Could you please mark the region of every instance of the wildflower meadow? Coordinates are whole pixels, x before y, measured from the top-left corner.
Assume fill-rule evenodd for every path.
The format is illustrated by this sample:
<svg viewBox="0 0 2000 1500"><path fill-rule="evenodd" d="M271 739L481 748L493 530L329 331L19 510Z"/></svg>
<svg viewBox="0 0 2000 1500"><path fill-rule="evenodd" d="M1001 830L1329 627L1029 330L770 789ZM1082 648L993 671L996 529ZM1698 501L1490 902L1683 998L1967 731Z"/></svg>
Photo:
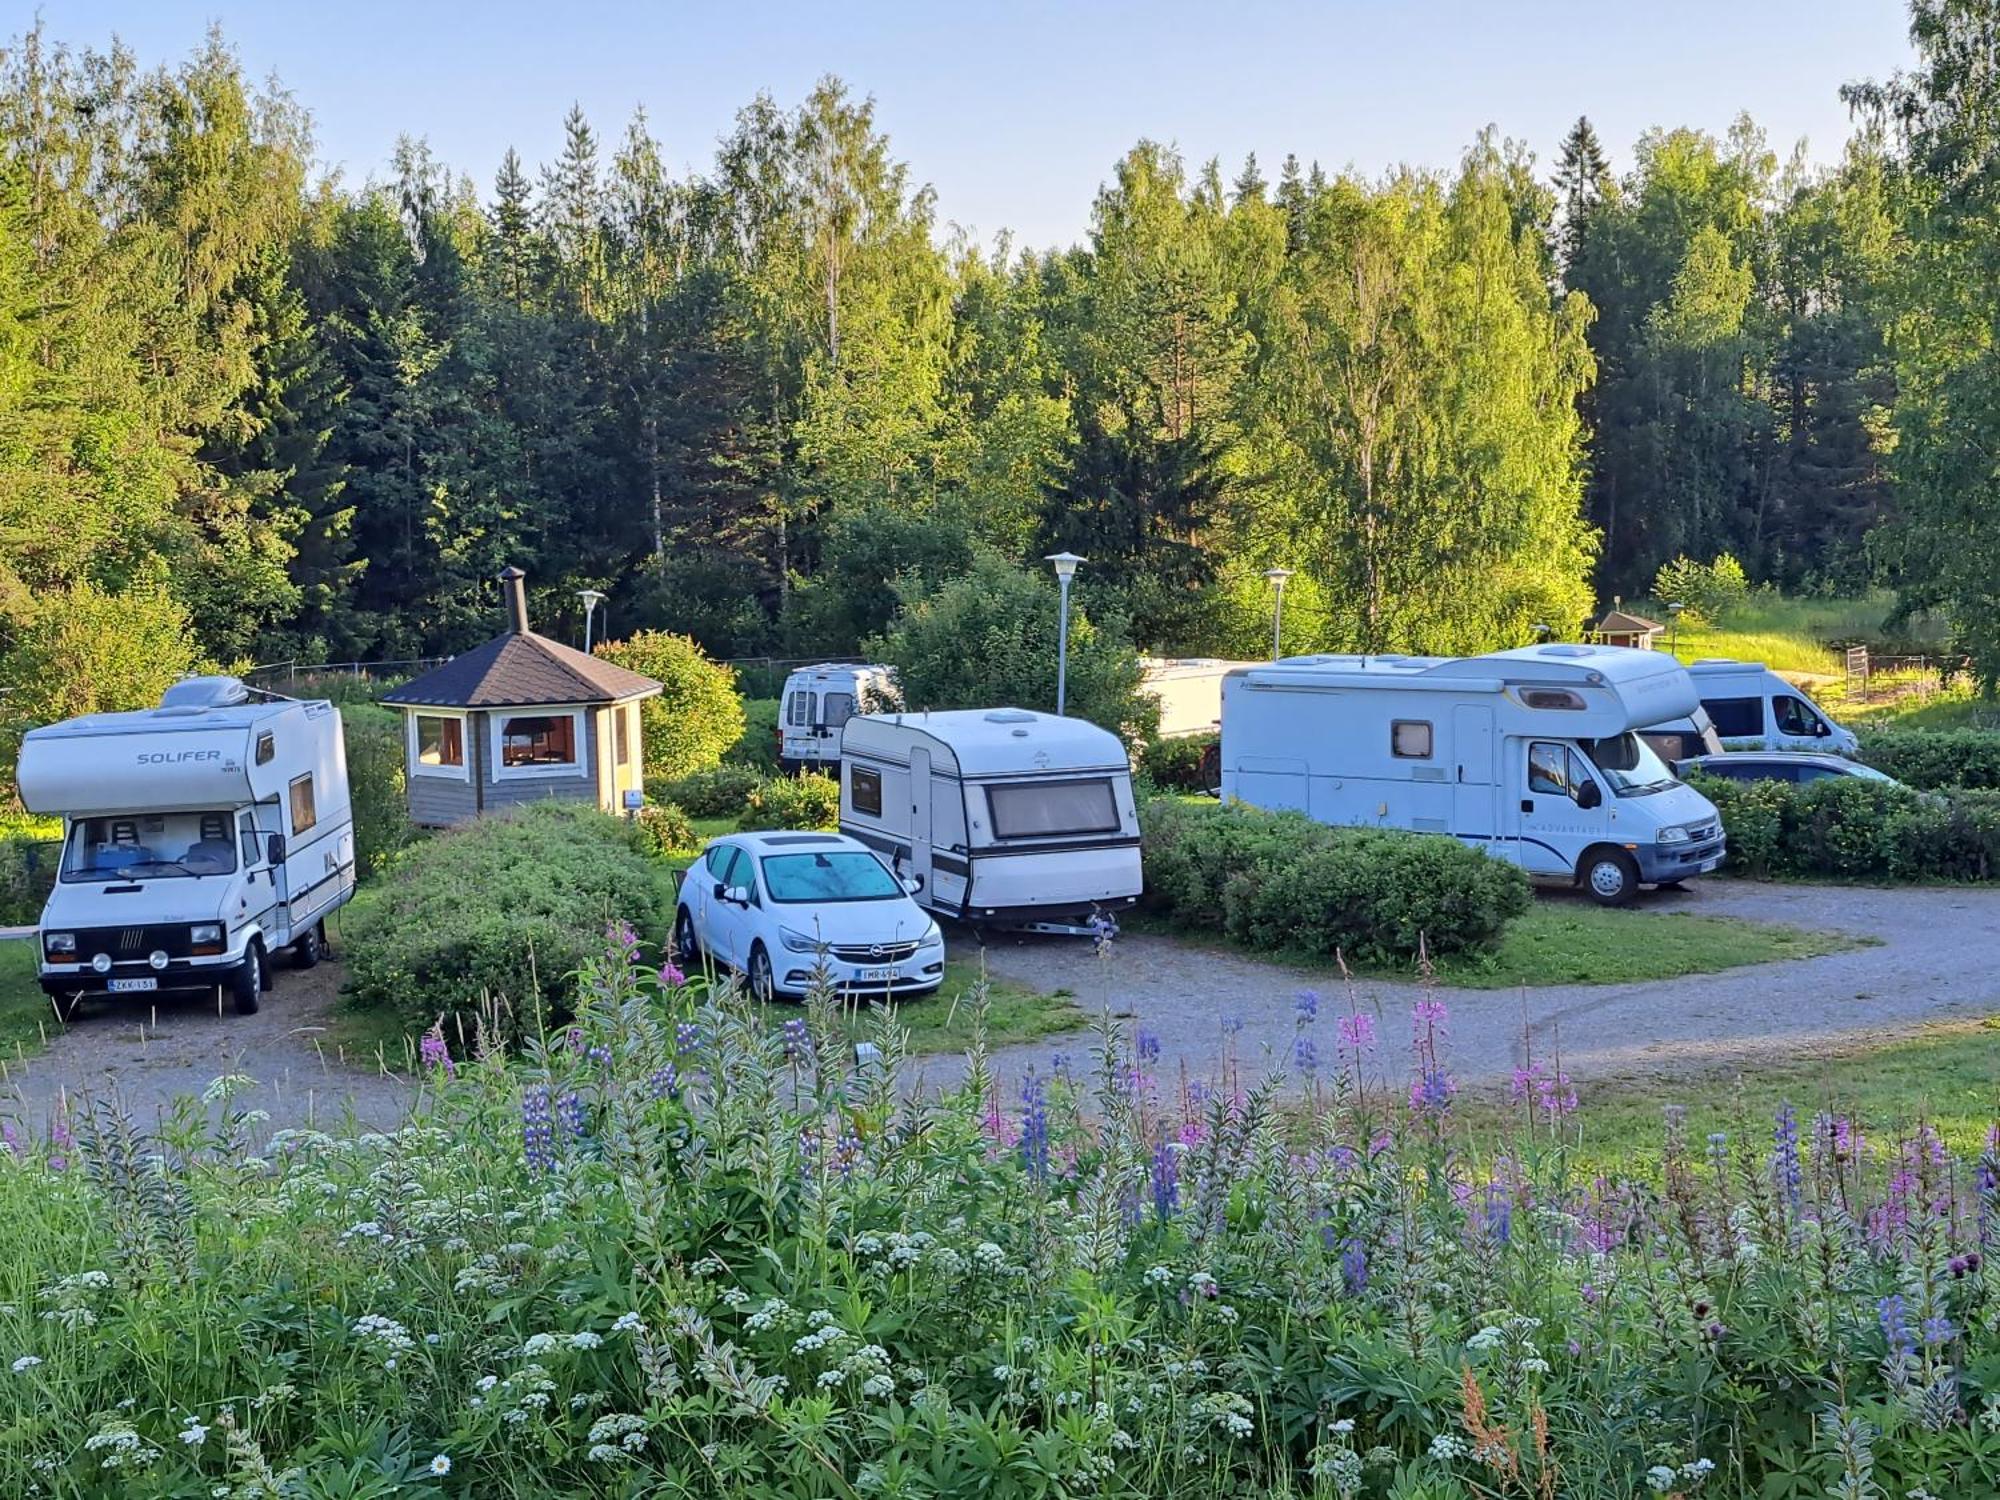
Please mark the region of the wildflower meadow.
<svg viewBox="0 0 2000 1500"><path fill-rule="evenodd" d="M1283 1072L1250 1074L1228 1051L1212 1078L1157 1077L1158 1042L1104 1020L1092 1046L1000 1081L975 1040L964 1085L946 1098L912 1096L892 1014L857 1048L825 991L776 1027L736 989L649 968L623 930L579 974L577 1021L515 1054L427 1038L421 1106L395 1131L266 1131L230 1077L150 1131L105 1102L8 1137L0 1179L0 1482L5 1494L195 1496L1271 1497L1956 1497L2000 1493L2000 1353L1990 1265L2000 1154L1959 1160L1921 1126L1893 1141L1786 1109L1698 1141L1667 1118L1661 1170L1629 1179L1574 1168L1575 1093L1558 1070L1523 1067L1512 1136L1481 1142L1450 1075L1450 1013L1427 994L1400 1035L1371 1014L1302 994ZM1408 1046L1407 1085L1381 1087L1382 1051Z"/></svg>

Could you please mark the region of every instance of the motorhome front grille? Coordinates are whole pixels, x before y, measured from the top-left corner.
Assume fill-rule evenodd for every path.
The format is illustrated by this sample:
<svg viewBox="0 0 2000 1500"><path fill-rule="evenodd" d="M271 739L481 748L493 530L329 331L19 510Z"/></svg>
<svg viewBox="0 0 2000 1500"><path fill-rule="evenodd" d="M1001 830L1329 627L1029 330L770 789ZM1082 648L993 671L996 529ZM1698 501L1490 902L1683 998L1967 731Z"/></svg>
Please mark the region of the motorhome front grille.
<svg viewBox="0 0 2000 1500"><path fill-rule="evenodd" d="M190 955L190 928L185 924L159 925L87 929L77 932L77 953L85 963L99 953L108 954L114 962L144 962L154 951L164 951L171 959Z"/></svg>
<svg viewBox="0 0 2000 1500"><path fill-rule="evenodd" d="M1722 830L1719 823L1688 830L1688 840L1693 843L1702 843L1719 836Z"/></svg>
<svg viewBox="0 0 2000 1500"><path fill-rule="evenodd" d="M915 953L918 946L916 942L894 942L879 944L832 945L830 951L834 957L846 962L858 964L882 964L900 962Z"/></svg>

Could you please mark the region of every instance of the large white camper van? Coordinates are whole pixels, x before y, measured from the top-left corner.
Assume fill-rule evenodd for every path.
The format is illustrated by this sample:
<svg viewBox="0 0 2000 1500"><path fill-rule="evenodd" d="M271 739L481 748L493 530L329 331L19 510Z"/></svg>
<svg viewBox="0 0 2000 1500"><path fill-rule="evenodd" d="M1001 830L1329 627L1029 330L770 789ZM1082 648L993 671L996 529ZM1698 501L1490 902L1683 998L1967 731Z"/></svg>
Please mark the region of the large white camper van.
<svg viewBox="0 0 2000 1500"><path fill-rule="evenodd" d="M786 771L813 770L833 773L838 767L843 726L853 714L881 711L893 705L895 690L893 669L877 664L825 663L797 668L789 674L781 692L778 733L780 767Z"/></svg>
<svg viewBox="0 0 2000 1500"><path fill-rule="evenodd" d="M970 922L1044 930L1077 931L1091 915L1132 905L1142 890L1140 836L1127 752L1116 736L1086 721L1010 708L852 717L842 736L840 830L880 853L898 874L916 883L916 900L934 913Z"/></svg>
<svg viewBox="0 0 2000 1500"><path fill-rule="evenodd" d="M329 702L257 697L235 678L189 678L169 689L157 709L85 716L29 731L17 766L20 795L30 811L63 816L66 837L57 880L40 923L40 984L65 1017L87 996L227 989L240 1013L253 1013L271 983L270 958L285 949L300 968L316 963L325 946L324 917L352 896L357 871L341 716Z"/></svg>
<svg viewBox="0 0 2000 1500"><path fill-rule="evenodd" d="M1604 646L1552 644L1470 658L1322 656L1293 658L1231 674L1224 684L1222 794L1267 809L1301 809L1320 822L1450 834L1537 874L1573 878L1605 905L1630 901L1642 883L1673 883L1718 867L1725 842L1715 806L1674 777L1634 730L1691 713L1698 701L1688 673L1663 653Z"/></svg>

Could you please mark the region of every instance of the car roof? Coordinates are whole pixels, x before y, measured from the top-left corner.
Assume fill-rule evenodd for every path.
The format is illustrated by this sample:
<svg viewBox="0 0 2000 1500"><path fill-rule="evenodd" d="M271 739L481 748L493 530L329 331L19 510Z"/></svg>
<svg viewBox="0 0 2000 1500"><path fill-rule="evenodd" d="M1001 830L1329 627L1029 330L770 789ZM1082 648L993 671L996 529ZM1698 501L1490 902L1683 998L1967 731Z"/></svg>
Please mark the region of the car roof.
<svg viewBox="0 0 2000 1500"><path fill-rule="evenodd" d="M859 842L842 834L778 830L774 831L744 832L721 836L712 842L738 845L748 849L765 852L776 850L804 848L866 850Z"/></svg>
<svg viewBox="0 0 2000 1500"><path fill-rule="evenodd" d="M1705 763L1725 760L1734 763L1832 764L1842 767L1849 767L1853 763L1836 754L1808 751L1726 751L1718 753L1711 753L1693 758Z"/></svg>

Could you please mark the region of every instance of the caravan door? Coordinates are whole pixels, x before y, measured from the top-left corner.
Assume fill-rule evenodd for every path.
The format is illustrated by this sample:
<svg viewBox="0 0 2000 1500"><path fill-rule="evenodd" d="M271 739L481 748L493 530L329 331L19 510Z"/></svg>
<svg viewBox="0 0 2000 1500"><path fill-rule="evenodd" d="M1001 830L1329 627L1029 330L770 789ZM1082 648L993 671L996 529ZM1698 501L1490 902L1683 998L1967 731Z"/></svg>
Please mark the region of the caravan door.
<svg viewBox="0 0 2000 1500"><path fill-rule="evenodd" d="M909 756L909 782L912 807L910 830L911 857L909 873L921 883L920 890L928 903L933 877L933 817L934 789L930 750L921 747L911 749Z"/></svg>
<svg viewBox="0 0 2000 1500"><path fill-rule="evenodd" d="M1498 832L1495 820L1497 773L1495 758L1494 719L1492 708L1483 704L1460 704L1454 708L1451 729L1452 754L1455 767L1451 830L1456 835L1486 840Z"/></svg>

